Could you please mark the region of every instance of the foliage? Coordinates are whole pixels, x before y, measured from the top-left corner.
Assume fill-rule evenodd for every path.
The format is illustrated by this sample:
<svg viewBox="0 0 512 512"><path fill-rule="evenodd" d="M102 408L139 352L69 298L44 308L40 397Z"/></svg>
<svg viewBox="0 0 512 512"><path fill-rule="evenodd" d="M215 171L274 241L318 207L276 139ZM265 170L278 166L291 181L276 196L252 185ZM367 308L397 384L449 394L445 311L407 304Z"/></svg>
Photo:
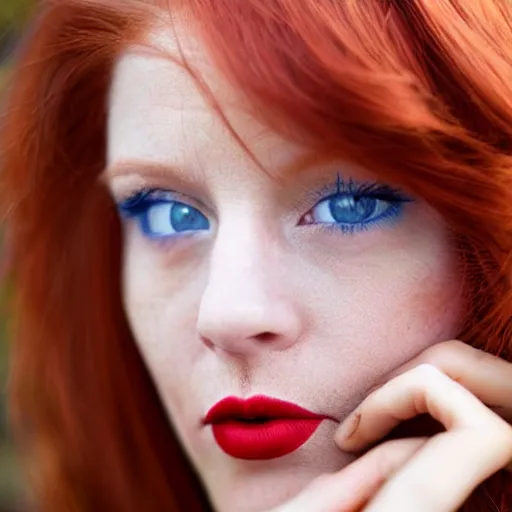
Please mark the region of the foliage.
<svg viewBox="0 0 512 512"><path fill-rule="evenodd" d="M6 320L3 315L7 291L5 283L0 282L0 511L6 510L20 499L23 494L20 471L12 443L8 440L5 404L5 396L7 376L8 348L6 325ZM5 55L4 51L9 49L20 33L26 21L35 2L34 0L0 0L0 62ZM0 92L8 72L4 67L0 67ZM0 235L0 251L2 238Z"/></svg>
<svg viewBox="0 0 512 512"><path fill-rule="evenodd" d="M27 18L34 4L34 0L1 0L0 5L0 31L3 32L14 26L19 27Z"/></svg>
<svg viewBox="0 0 512 512"><path fill-rule="evenodd" d="M22 482L19 465L13 446L9 439L7 428L7 420L5 406L5 396L7 377L8 346L7 339L6 318L2 315L4 308L8 293L5 285L0 291L0 511L5 510L5 507L18 501L23 494Z"/></svg>

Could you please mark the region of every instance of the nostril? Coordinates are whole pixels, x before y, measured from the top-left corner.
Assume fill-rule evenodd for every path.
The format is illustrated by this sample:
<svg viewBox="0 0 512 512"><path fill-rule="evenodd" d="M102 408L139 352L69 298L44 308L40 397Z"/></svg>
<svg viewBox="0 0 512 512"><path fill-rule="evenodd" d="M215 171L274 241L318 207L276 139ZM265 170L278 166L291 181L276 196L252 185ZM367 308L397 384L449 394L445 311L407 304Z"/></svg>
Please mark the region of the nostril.
<svg viewBox="0 0 512 512"><path fill-rule="evenodd" d="M214 343L209 339L203 336L200 336L201 341L210 349L214 349Z"/></svg>
<svg viewBox="0 0 512 512"><path fill-rule="evenodd" d="M272 341L276 339L276 334L275 334L271 332L265 332L258 334L255 338L259 341L264 342L268 342Z"/></svg>

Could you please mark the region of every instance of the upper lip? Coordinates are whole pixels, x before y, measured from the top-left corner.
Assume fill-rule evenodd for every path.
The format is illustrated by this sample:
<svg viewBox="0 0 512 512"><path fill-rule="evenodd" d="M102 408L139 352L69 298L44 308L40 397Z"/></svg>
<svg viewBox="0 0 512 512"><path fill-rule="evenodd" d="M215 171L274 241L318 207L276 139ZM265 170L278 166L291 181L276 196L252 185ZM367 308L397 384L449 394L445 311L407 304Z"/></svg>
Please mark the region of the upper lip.
<svg viewBox="0 0 512 512"><path fill-rule="evenodd" d="M214 405L207 413L203 421L204 424L214 424L229 420L242 419L268 419L279 418L302 419L334 419L328 416L314 413L295 404L278 399L261 395L257 395L247 399L232 397L226 397Z"/></svg>

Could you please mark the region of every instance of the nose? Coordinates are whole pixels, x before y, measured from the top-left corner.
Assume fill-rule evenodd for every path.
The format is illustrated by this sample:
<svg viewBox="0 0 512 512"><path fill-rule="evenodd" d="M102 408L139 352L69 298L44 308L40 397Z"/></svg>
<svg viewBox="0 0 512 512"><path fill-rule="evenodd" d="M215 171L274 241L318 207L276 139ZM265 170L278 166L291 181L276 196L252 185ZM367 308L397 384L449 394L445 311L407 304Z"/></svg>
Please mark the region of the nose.
<svg viewBox="0 0 512 512"><path fill-rule="evenodd" d="M281 351L290 347L301 337L301 320L296 299L287 286L284 269L285 257L275 241L265 240L265 235L260 232L251 232L247 229L226 229L219 229L211 255L208 280L201 299L197 325L198 335L206 344L229 354L245 357L255 356L264 351Z"/></svg>

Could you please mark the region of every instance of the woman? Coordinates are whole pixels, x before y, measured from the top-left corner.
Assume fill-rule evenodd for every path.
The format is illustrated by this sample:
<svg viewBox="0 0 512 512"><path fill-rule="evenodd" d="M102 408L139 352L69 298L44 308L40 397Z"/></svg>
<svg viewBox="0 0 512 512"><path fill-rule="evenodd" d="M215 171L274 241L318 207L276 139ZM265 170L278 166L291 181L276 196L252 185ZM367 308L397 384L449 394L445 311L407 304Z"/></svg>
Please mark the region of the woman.
<svg viewBox="0 0 512 512"><path fill-rule="evenodd" d="M11 394L18 439L26 454L38 506L43 511L316 511L508 511L512 501L511 461L512 357L512 171L512 59L506 49L512 33L512 5L506 0L379 1L375 0L185 0L178 2L123 0L62 0L44 2L20 57L11 86L3 129L3 192L16 293L16 331Z"/></svg>

